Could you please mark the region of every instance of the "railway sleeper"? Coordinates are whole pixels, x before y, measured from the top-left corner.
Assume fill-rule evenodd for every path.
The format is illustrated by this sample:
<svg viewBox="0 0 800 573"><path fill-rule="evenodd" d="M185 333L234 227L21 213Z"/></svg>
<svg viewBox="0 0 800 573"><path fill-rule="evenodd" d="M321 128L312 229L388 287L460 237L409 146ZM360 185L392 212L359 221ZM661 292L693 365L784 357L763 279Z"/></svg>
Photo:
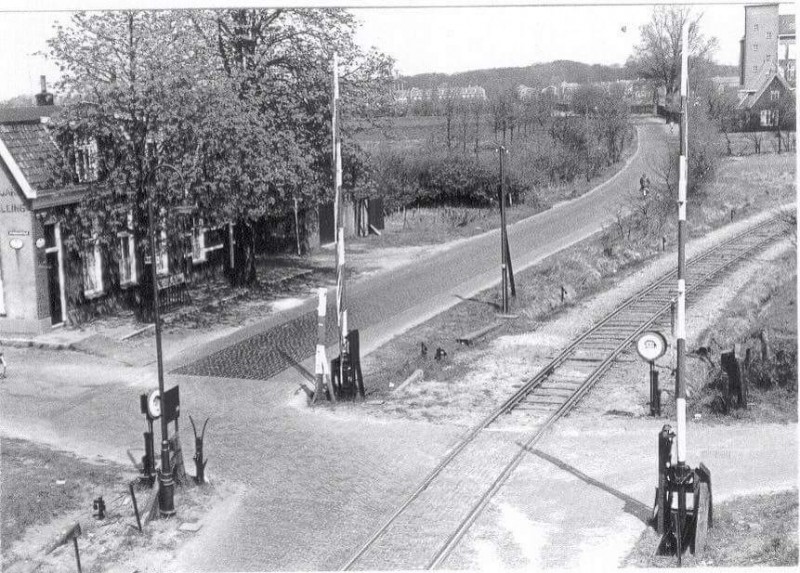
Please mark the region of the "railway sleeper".
<svg viewBox="0 0 800 573"><path fill-rule="evenodd" d="M573 392L579 387L579 383L570 384L562 383L550 385L544 386L539 387L546 390L561 390Z"/></svg>
<svg viewBox="0 0 800 573"><path fill-rule="evenodd" d="M565 402L564 398L560 396L539 395L538 394L534 396L529 396L526 400L520 403L520 405L525 404L532 405L530 404L549 405L560 405Z"/></svg>

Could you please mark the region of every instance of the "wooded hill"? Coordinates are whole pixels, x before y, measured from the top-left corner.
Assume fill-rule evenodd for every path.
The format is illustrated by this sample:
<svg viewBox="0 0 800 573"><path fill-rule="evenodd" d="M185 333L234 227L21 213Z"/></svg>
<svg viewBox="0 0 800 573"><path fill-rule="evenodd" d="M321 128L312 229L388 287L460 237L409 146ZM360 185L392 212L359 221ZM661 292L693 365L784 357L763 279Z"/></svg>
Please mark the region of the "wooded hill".
<svg viewBox="0 0 800 573"><path fill-rule="evenodd" d="M531 87L543 87L557 84L563 81L579 83L634 79L639 77L634 69L628 66L615 65L589 64L568 60L558 60L547 63L536 63L529 66L474 70L452 74L430 73L401 77L400 82L405 89L415 88L428 89L438 87L443 84L461 87L476 85L484 87L489 97L496 93L509 90L521 84ZM738 76L737 66L713 64L712 76Z"/></svg>

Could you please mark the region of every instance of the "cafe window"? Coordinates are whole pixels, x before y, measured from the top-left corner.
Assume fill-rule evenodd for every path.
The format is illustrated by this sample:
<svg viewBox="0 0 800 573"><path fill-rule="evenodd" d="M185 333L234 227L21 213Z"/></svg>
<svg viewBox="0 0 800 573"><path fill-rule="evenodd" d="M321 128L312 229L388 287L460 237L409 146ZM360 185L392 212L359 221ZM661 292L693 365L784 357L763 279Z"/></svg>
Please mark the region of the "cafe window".
<svg viewBox="0 0 800 573"><path fill-rule="evenodd" d="M136 265L136 253L134 236L131 231L132 227L132 215L130 212L127 217L127 224L125 230L117 234L117 241L119 260L120 283L122 287L137 283L138 279Z"/></svg>

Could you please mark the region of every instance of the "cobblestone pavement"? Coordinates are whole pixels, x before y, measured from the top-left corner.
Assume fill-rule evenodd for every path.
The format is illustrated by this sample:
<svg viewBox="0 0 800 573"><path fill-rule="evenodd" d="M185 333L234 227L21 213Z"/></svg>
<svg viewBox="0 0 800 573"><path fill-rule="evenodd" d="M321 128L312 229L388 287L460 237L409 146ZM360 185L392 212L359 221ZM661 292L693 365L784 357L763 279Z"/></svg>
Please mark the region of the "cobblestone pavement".
<svg viewBox="0 0 800 573"><path fill-rule="evenodd" d="M174 373L201 376L223 376L248 379L266 380L293 365L287 356L297 362L301 362L313 353L316 343L316 334L317 318L316 312L309 312L265 332L253 336L243 341L218 351L186 366L176 369ZM329 305L327 311L326 345L333 344L337 338L335 305Z"/></svg>
<svg viewBox="0 0 800 573"><path fill-rule="evenodd" d="M382 331L402 329L458 302L457 296L469 296L498 282L498 230L461 242L451 248L398 269L366 278L349 287L347 304L350 328L361 329L362 347L369 348ZM619 207L625 203L631 190L636 189L642 172L649 171L652 159L659 156L665 142L667 128L662 124L644 123L637 126L639 149L617 175L588 194L510 226L508 232L514 268L519 270L601 229L604 224L612 220ZM238 334L228 341L217 341L195 361L177 367L175 373L205 376L222 376L266 380L291 365L281 354L281 350L299 362L312 355L316 342L316 305L308 300L302 313L279 325L272 321L265 322L261 332L251 329L251 335L244 339ZM330 294L328 310L328 344L335 340L335 294Z"/></svg>

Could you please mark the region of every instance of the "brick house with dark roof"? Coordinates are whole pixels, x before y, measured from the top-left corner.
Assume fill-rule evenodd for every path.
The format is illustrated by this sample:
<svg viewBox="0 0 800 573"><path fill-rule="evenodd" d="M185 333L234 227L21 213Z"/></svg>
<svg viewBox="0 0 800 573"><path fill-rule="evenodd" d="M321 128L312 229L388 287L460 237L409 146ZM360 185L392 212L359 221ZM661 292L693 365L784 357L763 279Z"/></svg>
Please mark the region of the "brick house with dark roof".
<svg viewBox="0 0 800 573"><path fill-rule="evenodd" d="M783 130L792 131L796 128L793 110L788 107L794 105L793 90L781 74L775 72L771 78L767 78L757 92L747 94L740 102L738 107L742 114L740 128L745 131L771 130L779 127Z"/></svg>
<svg viewBox="0 0 800 573"><path fill-rule="evenodd" d="M55 146L44 124L54 108L48 106L0 111L0 332L38 333L55 324L66 321L64 292L58 286L64 284L63 250L59 248L60 232L57 228L44 229L37 219L35 203L45 198L51 191L46 166ZM55 296L49 297L52 289Z"/></svg>
<svg viewBox="0 0 800 573"><path fill-rule="evenodd" d="M745 32L740 44L740 78L738 110L740 114L740 128L747 131L770 130L795 130L795 123L793 110L796 78L795 29L795 16L791 14L779 14L779 5L775 3L745 5Z"/></svg>
<svg viewBox="0 0 800 573"><path fill-rule="evenodd" d="M47 125L61 110L56 105L41 105L32 107L0 109L0 333L36 334L67 323L77 323L110 307L140 305L142 293L149 293L148 275L137 257L132 234L123 230L103 243L97 238L77 245L66 222L93 185L98 185L96 143L89 142L75 148L75 181L60 181L53 176L61 152ZM188 240L180 244L175 254L174 236L169 240L170 251L163 250L157 259L159 270L173 291L186 280L180 273L179 259L188 259L200 269L223 266L227 258L224 251L228 229L181 229ZM37 102L52 103L52 95L37 94Z"/></svg>
<svg viewBox="0 0 800 573"><path fill-rule="evenodd" d="M140 308L152 291L150 276L137 252L131 228L118 231L115 236L78 241L69 228L70 217L93 187L101 192L103 183L98 178L97 143L92 141L80 144L66 163L75 164L72 181L57 180L53 166L65 158L48 125L62 108L52 105L52 95L44 92L36 95L37 106L0 109L0 333L36 334L61 325L80 323L88 317L119 307ZM161 239L165 245L156 258L160 284L164 283L161 302L180 302L187 283L230 268L233 263L233 225L226 224L219 228L204 228L201 214L186 217L185 225ZM294 216L261 220L254 225L259 253L276 252L295 245ZM317 208L299 211L302 240L308 250L318 247L320 238Z"/></svg>

